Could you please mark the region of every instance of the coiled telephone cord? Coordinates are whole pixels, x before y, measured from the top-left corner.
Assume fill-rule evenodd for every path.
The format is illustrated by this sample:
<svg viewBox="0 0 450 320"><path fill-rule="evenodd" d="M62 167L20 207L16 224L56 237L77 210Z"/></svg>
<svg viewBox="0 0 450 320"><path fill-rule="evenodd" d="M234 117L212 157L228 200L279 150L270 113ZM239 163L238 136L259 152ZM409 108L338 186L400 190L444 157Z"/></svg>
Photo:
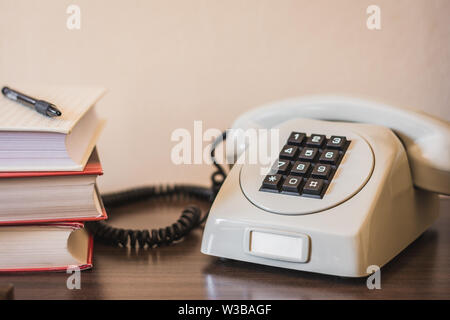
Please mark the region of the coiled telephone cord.
<svg viewBox="0 0 450 320"><path fill-rule="evenodd" d="M94 239L103 243L114 246L125 247L154 248L164 245L168 245L183 238L206 221L210 209L202 216L201 210L197 206L191 205L183 210L178 220L172 224L163 228L147 230L126 229L111 226L104 221L87 222L85 225L86 229L94 235ZM215 140L212 146L210 155L216 170L211 176L212 186L209 188L191 185L155 186L140 187L102 195L103 203L107 212L111 216L117 208L136 203L146 201L157 201L161 200L171 203L193 200L204 202L210 207L216 196L226 176L226 172L221 165L217 163L215 156L215 150L217 145L226 139L226 132L225 132Z"/></svg>

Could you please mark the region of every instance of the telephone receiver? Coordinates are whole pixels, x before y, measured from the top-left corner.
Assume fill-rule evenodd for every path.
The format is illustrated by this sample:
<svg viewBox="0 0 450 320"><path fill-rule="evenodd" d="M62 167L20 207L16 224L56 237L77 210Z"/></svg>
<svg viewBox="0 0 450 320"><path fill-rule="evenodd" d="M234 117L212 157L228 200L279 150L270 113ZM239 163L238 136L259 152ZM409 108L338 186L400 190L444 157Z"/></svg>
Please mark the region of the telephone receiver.
<svg viewBox="0 0 450 320"><path fill-rule="evenodd" d="M421 112L360 99L334 96L314 96L271 103L245 113L235 121L227 138L232 140L233 151L227 150L228 161L234 163L214 201L205 226L201 251L209 255L290 269L349 277L362 277L373 271L373 266L382 267L424 232L438 218L440 201L438 194L450 195L450 123ZM243 136L247 129L278 129L281 149L277 159L265 174L261 173L263 165L235 160L244 158L250 148Z"/></svg>
<svg viewBox="0 0 450 320"><path fill-rule="evenodd" d="M450 127L449 123L422 112L410 109L394 107L376 102L353 98L326 96L286 100L265 105L242 115L234 122L232 128L246 130L251 128L258 129L263 128L270 129L292 118L306 118L320 120L364 123L380 125L391 129L399 137L403 144L408 157L414 184L417 187L430 191L446 195L450 195ZM229 156L230 160L238 157L245 149L247 145L237 145L237 153ZM227 138L239 140L238 134L242 134L242 130L233 130L235 135Z"/></svg>

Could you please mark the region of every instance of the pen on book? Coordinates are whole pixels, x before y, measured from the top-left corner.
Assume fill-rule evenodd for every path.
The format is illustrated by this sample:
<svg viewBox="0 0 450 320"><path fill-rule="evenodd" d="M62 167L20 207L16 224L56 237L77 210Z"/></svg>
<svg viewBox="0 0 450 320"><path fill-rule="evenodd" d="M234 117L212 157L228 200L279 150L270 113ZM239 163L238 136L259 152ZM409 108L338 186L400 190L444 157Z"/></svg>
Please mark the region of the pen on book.
<svg viewBox="0 0 450 320"><path fill-rule="evenodd" d="M62 115L61 111L53 104L49 102L43 100L39 100L9 88L5 86L2 90L3 95L11 100L19 102L27 106L34 108L37 112L49 117L58 117Z"/></svg>

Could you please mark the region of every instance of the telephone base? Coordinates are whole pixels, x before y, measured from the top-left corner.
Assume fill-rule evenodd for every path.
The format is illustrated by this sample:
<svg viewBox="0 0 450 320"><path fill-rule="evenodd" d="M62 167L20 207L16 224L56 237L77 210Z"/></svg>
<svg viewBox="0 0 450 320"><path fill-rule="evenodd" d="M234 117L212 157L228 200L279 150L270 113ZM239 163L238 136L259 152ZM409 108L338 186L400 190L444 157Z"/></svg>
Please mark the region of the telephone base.
<svg viewBox="0 0 450 320"><path fill-rule="evenodd" d="M346 172L354 171L361 172L370 161L365 154L360 167L348 166L360 154L356 144L350 146L347 158L343 160L334 182L322 199L312 199L257 191L264 177L253 174L248 164L236 164L229 173L211 209L204 231L201 252L209 255L271 266L346 277L364 277L373 271L370 266L382 267L391 260L433 224L439 214L439 195L414 187L405 150L396 136L387 128L375 125L348 123L337 123L300 119L295 119L280 127L282 142L294 128L302 128L310 134L320 127L350 135L354 132L353 141L368 142L374 158L370 173L362 187L343 200L325 205L329 199L340 199L337 195L348 183ZM298 213L291 211L298 207Z"/></svg>

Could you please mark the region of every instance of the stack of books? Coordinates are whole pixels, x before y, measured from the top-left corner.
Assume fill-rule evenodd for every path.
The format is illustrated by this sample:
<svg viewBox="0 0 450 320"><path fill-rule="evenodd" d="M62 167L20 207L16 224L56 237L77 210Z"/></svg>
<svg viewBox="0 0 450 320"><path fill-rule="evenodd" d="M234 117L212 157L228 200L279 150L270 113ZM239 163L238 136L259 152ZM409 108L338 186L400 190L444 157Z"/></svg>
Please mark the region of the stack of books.
<svg viewBox="0 0 450 320"><path fill-rule="evenodd" d="M83 269L92 268L92 238L84 228L84 221L102 220L107 218L96 184L97 177L103 173L95 145L104 124L96 115L94 104L104 95L104 89L80 87L23 87L19 90L35 97L51 102L59 107L62 112L62 116L54 118L43 116L32 109L0 96L0 271L20 271L65 270L69 267Z"/></svg>

